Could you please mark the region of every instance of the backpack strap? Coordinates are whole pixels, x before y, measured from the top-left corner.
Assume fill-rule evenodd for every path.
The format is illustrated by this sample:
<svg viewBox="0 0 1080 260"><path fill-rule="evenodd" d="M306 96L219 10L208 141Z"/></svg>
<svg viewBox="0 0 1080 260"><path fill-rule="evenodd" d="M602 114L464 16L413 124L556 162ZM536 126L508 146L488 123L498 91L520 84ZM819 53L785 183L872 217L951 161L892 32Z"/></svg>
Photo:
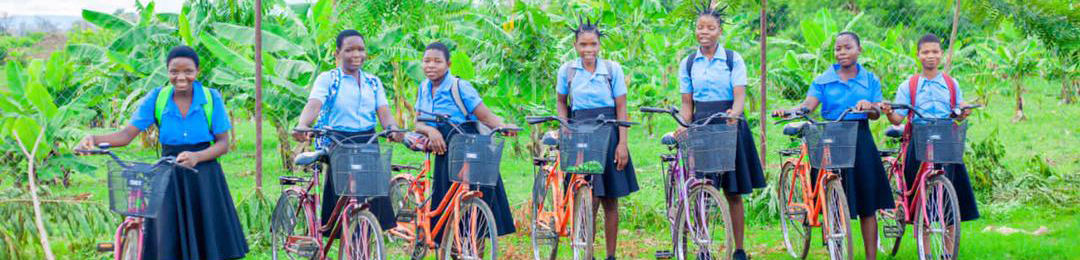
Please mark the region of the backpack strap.
<svg viewBox="0 0 1080 260"><path fill-rule="evenodd" d="M163 88L159 91L155 101L155 119L160 128L162 120L163 113L167 104L173 93L173 86L170 85ZM202 93L206 101L202 106L203 108L205 117L207 121L207 126L212 130L212 116L214 112L214 106L211 91L207 88L203 86Z"/></svg>
<svg viewBox="0 0 1080 260"><path fill-rule="evenodd" d="M943 77L950 92L950 104L951 108L956 108L957 106L957 95L956 84L954 80L949 76L943 72L942 73Z"/></svg>
<svg viewBox="0 0 1080 260"><path fill-rule="evenodd" d="M459 85L460 83L460 77L451 85L450 91L451 90L452 97L456 105L460 111L464 114L467 120L470 116L470 112L465 105L462 98Z"/></svg>

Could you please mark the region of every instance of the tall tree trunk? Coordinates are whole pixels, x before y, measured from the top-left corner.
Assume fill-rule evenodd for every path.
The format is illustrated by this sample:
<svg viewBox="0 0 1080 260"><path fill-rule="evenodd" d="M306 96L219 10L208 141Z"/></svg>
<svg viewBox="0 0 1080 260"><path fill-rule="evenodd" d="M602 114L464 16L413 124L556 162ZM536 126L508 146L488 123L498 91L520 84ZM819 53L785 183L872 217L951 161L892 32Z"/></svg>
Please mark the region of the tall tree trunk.
<svg viewBox="0 0 1080 260"><path fill-rule="evenodd" d="M1016 100L1016 110L1015 115L1012 122L1017 122L1026 120L1026 117L1023 112L1023 97L1022 97L1024 90L1023 86L1020 81L1019 78L1015 78L1014 80Z"/></svg>
<svg viewBox="0 0 1080 260"><path fill-rule="evenodd" d="M36 155L39 146L45 134L45 128L42 127L36 138L31 150L27 151L27 146L23 143L17 131L13 131L13 135L26 158L27 158L29 183L33 209L35 217L35 224L37 228L42 249L45 255L45 259L51 260L56 259L52 252L50 244L43 220L43 212L41 206L41 201L37 194L38 190L36 183L36 174L35 169Z"/></svg>

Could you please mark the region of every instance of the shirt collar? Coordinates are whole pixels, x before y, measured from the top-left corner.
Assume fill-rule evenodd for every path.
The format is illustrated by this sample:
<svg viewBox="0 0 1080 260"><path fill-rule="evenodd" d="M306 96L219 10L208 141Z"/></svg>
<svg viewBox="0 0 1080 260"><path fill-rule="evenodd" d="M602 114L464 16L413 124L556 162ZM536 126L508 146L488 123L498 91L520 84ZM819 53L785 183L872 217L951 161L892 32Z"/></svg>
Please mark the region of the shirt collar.
<svg viewBox="0 0 1080 260"><path fill-rule="evenodd" d="M942 72L939 71L937 75L933 78L927 78L920 74L919 77L920 82L917 82L921 85L919 86L926 85L925 81L930 81L935 83L941 87L946 88L947 88L947 85ZM920 90L922 89L921 87Z"/></svg>
<svg viewBox="0 0 1080 260"><path fill-rule="evenodd" d="M713 58L715 60L726 60L726 55L718 55L725 52L726 51L723 46L718 43L716 45L716 50L715 54ZM703 49L699 46L696 51L696 53L695 60L700 59L705 59L705 54L700 50Z"/></svg>
<svg viewBox="0 0 1080 260"><path fill-rule="evenodd" d="M440 84L438 89L436 89L436 92L443 91L448 91L452 83L458 79L448 70L443 77L444 79ZM433 83L430 79L425 79L424 85L427 87L430 93Z"/></svg>
<svg viewBox="0 0 1080 260"><path fill-rule="evenodd" d="M344 68L343 68L339 66L337 69L339 70L343 78L353 78L353 79L358 81L359 83L359 79L353 77L353 75L346 73L345 72ZM362 78L365 77L365 72L361 69L359 69L357 74Z"/></svg>
<svg viewBox="0 0 1080 260"><path fill-rule="evenodd" d="M596 63L596 69L594 73L596 75L610 75L610 68L607 67L607 62L606 62L598 57ZM583 59L580 58L571 64L572 68L578 69L585 70L583 63Z"/></svg>
<svg viewBox="0 0 1080 260"><path fill-rule="evenodd" d="M840 77L838 74L838 72L841 68L839 64L833 64L824 72L816 78L814 82L817 84L822 85L834 82L840 82ZM858 71L856 77L849 80L855 82L864 87L869 87L869 72L862 67L860 63L856 63L855 65Z"/></svg>

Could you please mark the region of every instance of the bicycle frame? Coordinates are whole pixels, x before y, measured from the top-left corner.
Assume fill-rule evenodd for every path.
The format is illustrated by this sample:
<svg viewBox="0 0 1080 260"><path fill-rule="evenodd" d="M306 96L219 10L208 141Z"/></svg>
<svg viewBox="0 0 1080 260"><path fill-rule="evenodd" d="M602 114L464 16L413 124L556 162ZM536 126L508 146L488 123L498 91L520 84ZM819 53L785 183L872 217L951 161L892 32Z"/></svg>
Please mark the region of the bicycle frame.
<svg viewBox="0 0 1080 260"><path fill-rule="evenodd" d="M422 244L429 249L435 249L436 244L433 234L437 234L442 231L446 224L448 217L455 217L461 201L471 198L482 198L483 194L479 191L470 190L467 183L454 182L444 196L443 199L435 209L430 209L431 200L424 195L431 186L431 182L425 177L432 170L430 153L428 153L420 173L415 176L403 173L394 178L404 178L410 180L410 186L408 190L410 196L418 206L416 210L416 217L412 223L406 222L397 222L398 226L390 231L391 235L403 238L415 245L418 231L424 234ZM433 227L431 223L431 218L442 216ZM463 167L463 171L468 170Z"/></svg>
<svg viewBox="0 0 1080 260"><path fill-rule="evenodd" d="M571 178L567 184L565 191L559 190L562 185L566 173L558 169L561 159L557 154L555 164L542 166L542 171L546 174L545 181L546 186L555 188L552 192L556 197L553 201L553 207L555 208L550 211L544 211L542 207L536 219L546 219L554 215L556 220L555 227L551 229L556 231L559 236L564 237L568 237L571 231L568 227L572 222L571 216L575 209L573 203L575 199L574 190L582 186L591 185L581 174L572 174Z"/></svg>
<svg viewBox="0 0 1080 260"><path fill-rule="evenodd" d="M803 201L810 202L812 206L805 203L795 203L791 202L793 197L797 195L793 191L786 195L789 203L786 207L800 207L806 210L810 227L821 227L823 223L819 220L819 216L824 208L824 185L829 181L841 177L833 171L824 168L818 169L818 173L816 185L812 184L807 176L812 170L809 164L803 162L807 159L809 150L805 142L800 145L801 152L798 157L789 158L785 160L785 164L789 163L795 166L793 172L795 178L792 178L791 187L798 185L801 187L814 187L811 189L802 189L802 193L797 196L802 196ZM829 155L828 148L826 145L823 160L828 161ZM796 179L802 180L801 183L795 183Z"/></svg>
<svg viewBox="0 0 1080 260"><path fill-rule="evenodd" d="M908 198L919 198L919 195L924 192L923 189L927 180L935 176L943 174L943 172L936 169L936 165L928 160L921 162L913 185L909 188L904 178L905 166L903 162L906 158L908 149L911 149L911 138L904 137L902 141L901 153L895 158L890 158L890 163L898 174L894 174L894 180L902 194L897 202L899 206L905 208L905 213L903 217L903 222L909 224L914 223L915 211L916 207L926 202L919 199L912 200ZM933 144L929 143L927 146L928 157L933 157ZM924 209L918 212L925 220L928 216ZM940 203L942 199L936 200Z"/></svg>

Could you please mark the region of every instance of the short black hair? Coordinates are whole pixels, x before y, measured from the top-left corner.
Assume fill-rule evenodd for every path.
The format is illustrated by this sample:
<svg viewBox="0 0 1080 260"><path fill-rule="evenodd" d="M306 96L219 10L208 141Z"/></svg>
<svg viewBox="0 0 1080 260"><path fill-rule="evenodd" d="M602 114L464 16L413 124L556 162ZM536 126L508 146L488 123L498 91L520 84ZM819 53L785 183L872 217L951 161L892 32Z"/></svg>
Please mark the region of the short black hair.
<svg viewBox="0 0 1080 260"><path fill-rule="evenodd" d="M595 33L598 38L606 35L599 29L599 23L600 23L599 19L594 23L592 22L590 17L584 20L579 14L579 24L576 28L574 27L569 27L570 31L574 33L575 39L576 41L580 34L585 33Z"/></svg>
<svg viewBox="0 0 1080 260"><path fill-rule="evenodd" d="M354 36L359 37L364 41L364 37L357 31L352 29L346 29L348 30L344 30L340 31L336 38L336 45L337 51L335 51L335 52L339 51L342 46L343 42L346 38Z"/></svg>
<svg viewBox="0 0 1080 260"><path fill-rule="evenodd" d="M426 46L425 51L430 50L437 50L443 53L444 55L444 59L448 61L450 60L450 51L448 47L444 43L440 42L434 42Z"/></svg>
<svg viewBox="0 0 1080 260"><path fill-rule="evenodd" d="M857 46L861 47L861 43L860 38L856 33L848 31L838 33L836 37L838 37L846 35L853 37L856 42Z"/></svg>
<svg viewBox="0 0 1080 260"><path fill-rule="evenodd" d="M174 58L188 58L192 59L197 69L199 66L199 59L197 54L195 50L188 46L184 45L180 45L172 48L169 52L166 59L166 67Z"/></svg>
<svg viewBox="0 0 1080 260"><path fill-rule="evenodd" d="M718 24L723 25L725 21L725 15L724 11L729 7L726 5L719 8L713 8L712 4L712 0L708 1L703 1L700 6L696 5L695 4L695 8L698 14L697 17L708 16L715 18L718 22Z"/></svg>
<svg viewBox="0 0 1080 260"><path fill-rule="evenodd" d="M921 45L925 43L936 43L940 46L941 45L941 41L939 37L932 33L929 33L921 37L917 44L917 51L921 51Z"/></svg>

